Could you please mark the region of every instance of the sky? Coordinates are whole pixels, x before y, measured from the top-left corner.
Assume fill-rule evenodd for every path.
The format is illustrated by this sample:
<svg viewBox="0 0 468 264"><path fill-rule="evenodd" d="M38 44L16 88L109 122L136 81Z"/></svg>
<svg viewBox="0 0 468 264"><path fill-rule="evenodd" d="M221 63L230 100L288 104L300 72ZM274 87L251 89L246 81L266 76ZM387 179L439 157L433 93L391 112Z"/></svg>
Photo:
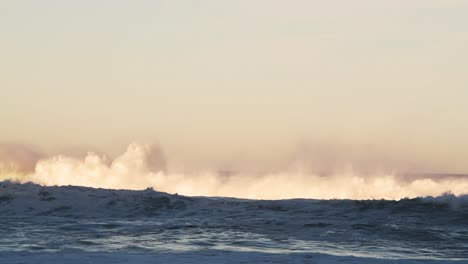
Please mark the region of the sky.
<svg viewBox="0 0 468 264"><path fill-rule="evenodd" d="M468 1L446 0L372 0L296 0L292 1L262 0L217 1L213 0L185 1L41 1L7 0L0 2L0 142L31 144L45 151L56 152L66 149L90 149L116 155L123 152L130 142L159 142L167 156L193 166L237 167L258 164L273 166L298 155L324 155L372 162L375 156L388 160L423 164L417 170L457 173L468 173Z"/></svg>

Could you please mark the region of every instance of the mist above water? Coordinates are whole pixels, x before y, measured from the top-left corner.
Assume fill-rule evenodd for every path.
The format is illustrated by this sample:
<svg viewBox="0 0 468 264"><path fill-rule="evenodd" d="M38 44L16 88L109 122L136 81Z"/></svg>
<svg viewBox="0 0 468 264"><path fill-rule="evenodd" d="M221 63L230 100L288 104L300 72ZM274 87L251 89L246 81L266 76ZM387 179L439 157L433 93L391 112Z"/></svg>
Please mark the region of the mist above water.
<svg viewBox="0 0 468 264"><path fill-rule="evenodd" d="M301 158L296 157L288 166L270 171L251 171L210 169L193 171L179 170L170 166L159 146L131 143L124 153L113 159L101 154L89 153L83 157L77 157L70 155L55 155L47 157L22 145L3 145L0 149L0 179L24 182L32 182L44 185L71 185L103 188L136 190L151 187L159 191L196 196L223 196L260 199L310 198L319 199L397 199L427 196L437 196L448 192L459 196L468 192L468 177L432 177L425 175L414 175L407 177L408 163L389 161L385 166L373 159L359 158L355 164L346 162L340 158L332 158L324 151L323 157L315 153L315 157L308 160L304 156L314 156L305 150L301 151Z"/></svg>

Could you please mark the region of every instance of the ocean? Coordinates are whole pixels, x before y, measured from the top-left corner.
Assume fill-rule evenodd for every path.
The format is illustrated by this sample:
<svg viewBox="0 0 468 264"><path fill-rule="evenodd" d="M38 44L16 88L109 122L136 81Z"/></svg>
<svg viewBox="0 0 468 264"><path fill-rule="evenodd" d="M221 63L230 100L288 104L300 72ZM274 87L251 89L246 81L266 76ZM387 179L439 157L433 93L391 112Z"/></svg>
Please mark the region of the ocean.
<svg viewBox="0 0 468 264"><path fill-rule="evenodd" d="M468 263L468 196L456 196L449 194L440 196L397 200L320 200L308 199L258 200L215 197L191 197L160 192L150 189L140 191L104 189L71 186L49 187L31 183L18 183L6 181L0 183L0 263L246 263Z"/></svg>

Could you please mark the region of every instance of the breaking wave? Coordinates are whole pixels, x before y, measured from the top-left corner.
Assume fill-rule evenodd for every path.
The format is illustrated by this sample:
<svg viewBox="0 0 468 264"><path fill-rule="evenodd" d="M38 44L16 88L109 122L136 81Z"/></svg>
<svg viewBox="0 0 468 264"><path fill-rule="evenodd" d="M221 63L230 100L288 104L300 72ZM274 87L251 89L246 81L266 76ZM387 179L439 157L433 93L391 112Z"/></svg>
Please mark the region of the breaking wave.
<svg viewBox="0 0 468 264"><path fill-rule="evenodd" d="M398 200L404 198L411 198L429 196L439 196L448 193L459 196L468 192L468 178L462 177L432 177L423 175L416 177L407 177L403 174L388 172L376 172L371 175L361 174L351 169L325 175L295 168L276 172L262 173L247 173L243 172L233 173L220 172L209 170L195 173L180 172L168 169L165 158L159 147L134 143L129 145L126 152L112 160L104 155L89 153L83 158L60 155L46 158L38 154L30 155L24 150L14 155L10 155L11 151L0 150L0 180L13 180L19 182L31 182L48 186L63 186L70 185L101 188L140 190L151 187L159 191L195 196L216 196L263 199L309 198L316 199L377 199Z"/></svg>

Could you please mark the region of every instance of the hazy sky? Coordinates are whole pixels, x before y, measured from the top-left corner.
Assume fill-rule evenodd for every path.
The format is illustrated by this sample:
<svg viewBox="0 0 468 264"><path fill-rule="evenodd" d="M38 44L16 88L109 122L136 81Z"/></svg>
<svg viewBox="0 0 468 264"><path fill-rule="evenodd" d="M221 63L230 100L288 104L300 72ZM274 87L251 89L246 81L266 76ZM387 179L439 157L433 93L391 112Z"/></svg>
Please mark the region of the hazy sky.
<svg viewBox="0 0 468 264"><path fill-rule="evenodd" d="M434 162L436 168L453 172L468 172L468 1L460 0L324 0L277 1L273 0L199 1L32 1L12 0L0 2L0 141L32 143L48 150L71 146L89 146L113 154L121 151L132 141L159 141L170 155L179 155L188 159L216 159L274 157L290 151L303 142L320 142L324 144L369 147L394 155L416 157Z"/></svg>

